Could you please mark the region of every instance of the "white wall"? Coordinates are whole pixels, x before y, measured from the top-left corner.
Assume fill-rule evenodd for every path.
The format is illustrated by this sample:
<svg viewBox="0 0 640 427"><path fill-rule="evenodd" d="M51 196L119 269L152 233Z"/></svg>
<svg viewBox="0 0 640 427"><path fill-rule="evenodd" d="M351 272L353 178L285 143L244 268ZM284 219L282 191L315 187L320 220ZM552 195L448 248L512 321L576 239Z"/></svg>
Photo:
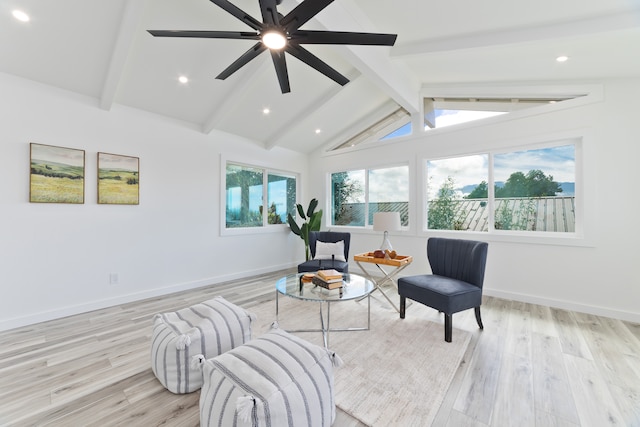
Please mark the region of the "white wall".
<svg viewBox="0 0 640 427"><path fill-rule="evenodd" d="M110 111L101 110L95 100L0 73L0 155L3 176L0 186L0 330L133 300L293 266L303 258L302 240L283 227L282 232L220 237L220 153L231 159L302 173L304 182L307 157L287 150L277 149L267 151L239 138L221 133L205 135L184 125L135 110L116 106ZM85 201L83 205L29 203L29 142L74 148L86 150ZM97 151L140 157L140 204L136 206L97 205L96 156ZM119 284L109 284L109 273L119 274Z"/></svg>
<svg viewBox="0 0 640 427"><path fill-rule="evenodd" d="M590 220L585 246L539 244L480 236L491 243L485 288L487 294L616 317L640 322L640 279L635 269L640 262L636 244L639 237L637 214L636 173L640 150L636 100L640 98L640 79L605 82L602 102L529 117L433 134L399 144L325 157L315 153L311 158L282 149L264 150L239 138L219 133L206 135L163 118L117 106L110 111L99 110L97 101L0 73L0 157L4 169L0 187L0 330L124 302L292 266L304 256L300 239L289 232L220 237L220 155L301 173L305 186L301 201L316 197L326 203L325 175L328 171L409 162L416 180L421 177L415 170L424 158L475 152L486 147L503 147L570 134L585 135ZM29 204L29 142L86 149L86 185L84 205ZM96 153L100 151L139 157L141 194L139 206L96 205ZM416 258L406 274L417 274L429 269L424 255L426 239L431 234L415 229L391 237L395 248ZM382 237L376 232L355 230L352 237L351 255L377 247ZM119 273L120 284L109 285L109 273ZM414 204L413 224L420 208ZM420 187L413 186L414 201Z"/></svg>
<svg viewBox="0 0 640 427"><path fill-rule="evenodd" d="M544 142L568 136L584 137L585 194L587 198L585 239L572 244L541 244L531 240L507 239L480 234L465 233L461 236L489 241L490 245L485 287L485 294L625 319L640 323L640 276L637 270L640 263L638 213L640 206L636 193L639 182L637 173L640 156L640 132L638 128L637 101L640 97L640 79L607 81L602 87L604 96L596 96L597 102L513 120L497 118L486 125L477 125L437 132L401 143L353 151L349 153L327 156L317 152L310 166L312 176L324 176L331 171L375 167L391 163L409 163L412 169L412 179L420 180L422 176L418 171L423 159L481 152L486 149L516 147L525 143ZM421 206L412 205L412 230L392 236L393 247L403 254L414 255L415 262L404 273L417 274L430 271L425 254L426 239L433 233L424 233L417 227ZM377 232L352 230L352 254L371 250L380 245L381 237ZM326 202L328 198L324 182L317 179L310 189L310 193ZM414 201L422 187L418 185L411 188ZM352 265L352 273L359 270L357 265Z"/></svg>

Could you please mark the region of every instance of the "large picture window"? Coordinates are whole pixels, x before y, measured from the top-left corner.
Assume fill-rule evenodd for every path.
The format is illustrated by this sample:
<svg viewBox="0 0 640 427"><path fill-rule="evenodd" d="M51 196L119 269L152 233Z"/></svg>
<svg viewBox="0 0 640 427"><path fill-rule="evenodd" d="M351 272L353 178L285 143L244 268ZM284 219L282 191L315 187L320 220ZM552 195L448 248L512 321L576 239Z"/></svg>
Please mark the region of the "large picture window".
<svg viewBox="0 0 640 427"><path fill-rule="evenodd" d="M427 161L427 174L428 178L427 187L427 217L428 229L488 231L487 200L486 184L489 180L488 155L477 155ZM479 194L479 190L485 189L484 193Z"/></svg>
<svg viewBox="0 0 640 427"><path fill-rule="evenodd" d="M576 170L576 144L566 144L551 147L432 160L426 161L427 187L427 229L435 230L486 231L505 230L532 232L550 232L571 233L576 231L576 205L575 198Z"/></svg>
<svg viewBox="0 0 640 427"><path fill-rule="evenodd" d="M296 186L296 179L294 174L285 174L278 172L272 172L266 169L232 163L226 163L226 202L225 229L238 228L265 227L265 225L286 224L287 213L295 214ZM263 208L265 199L267 203L267 209Z"/></svg>
<svg viewBox="0 0 640 427"><path fill-rule="evenodd" d="M336 172L331 174L331 225L364 227L373 225L373 214L377 212L400 212L402 226L408 226L409 220L409 169L407 165L393 167L373 169Z"/></svg>

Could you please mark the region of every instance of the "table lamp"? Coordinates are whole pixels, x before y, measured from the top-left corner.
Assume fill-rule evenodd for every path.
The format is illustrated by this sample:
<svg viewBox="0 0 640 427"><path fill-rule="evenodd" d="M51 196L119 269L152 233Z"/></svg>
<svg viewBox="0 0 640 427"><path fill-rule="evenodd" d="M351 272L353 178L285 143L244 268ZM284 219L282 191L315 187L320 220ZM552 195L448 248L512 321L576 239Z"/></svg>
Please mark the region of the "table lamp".
<svg viewBox="0 0 640 427"><path fill-rule="evenodd" d="M388 237L388 231L399 231L401 228L400 212L378 212L373 214L373 231L383 231L384 235L382 244L380 248L383 251L387 250L392 251L392 246Z"/></svg>

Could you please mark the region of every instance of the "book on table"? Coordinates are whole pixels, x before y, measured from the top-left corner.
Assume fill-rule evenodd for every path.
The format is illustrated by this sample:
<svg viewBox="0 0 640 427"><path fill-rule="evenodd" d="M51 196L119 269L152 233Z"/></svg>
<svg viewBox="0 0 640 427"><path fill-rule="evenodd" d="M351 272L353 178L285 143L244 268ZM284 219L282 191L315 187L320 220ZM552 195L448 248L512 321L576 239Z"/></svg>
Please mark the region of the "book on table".
<svg viewBox="0 0 640 427"><path fill-rule="evenodd" d="M334 269L330 269L326 270L320 270L317 272L317 276L321 278L322 280L326 281L339 280L341 281L343 277L342 273Z"/></svg>
<svg viewBox="0 0 640 427"><path fill-rule="evenodd" d="M343 286L343 282L342 277L336 279L332 279L328 281L324 280L320 277L317 275L313 277L312 282L315 285L328 289L337 289L342 287Z"/></svg>

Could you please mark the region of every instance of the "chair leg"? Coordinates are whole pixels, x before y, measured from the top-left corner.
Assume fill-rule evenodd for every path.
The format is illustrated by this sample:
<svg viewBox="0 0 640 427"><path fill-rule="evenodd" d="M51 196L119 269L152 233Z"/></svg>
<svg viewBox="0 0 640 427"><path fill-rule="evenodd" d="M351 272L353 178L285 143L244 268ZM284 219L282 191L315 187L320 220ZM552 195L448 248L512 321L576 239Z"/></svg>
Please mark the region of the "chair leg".
<svg viewBox="0 0 640 427"><path fill-rule="evenodd" d="M445 319L444 317L445 325L444 323L445 333L445 341L448 342L452 342L452 315L450 314L446 314L445 312Z"/></svg>
<svg viewBox="0 0 640 427"><path fill-rule="evenodd" d="M480 329L482 330L483 329L483 325L482 321L481 316L480 306L476 307L475 308L475 316Z"/></svg>
<svg viewBox="0 0 640 427"><path fill-rule="evenodd" d="M400 296L400 318L403 319L405 318L406 304L406 297L402 296Z"/></svg>

